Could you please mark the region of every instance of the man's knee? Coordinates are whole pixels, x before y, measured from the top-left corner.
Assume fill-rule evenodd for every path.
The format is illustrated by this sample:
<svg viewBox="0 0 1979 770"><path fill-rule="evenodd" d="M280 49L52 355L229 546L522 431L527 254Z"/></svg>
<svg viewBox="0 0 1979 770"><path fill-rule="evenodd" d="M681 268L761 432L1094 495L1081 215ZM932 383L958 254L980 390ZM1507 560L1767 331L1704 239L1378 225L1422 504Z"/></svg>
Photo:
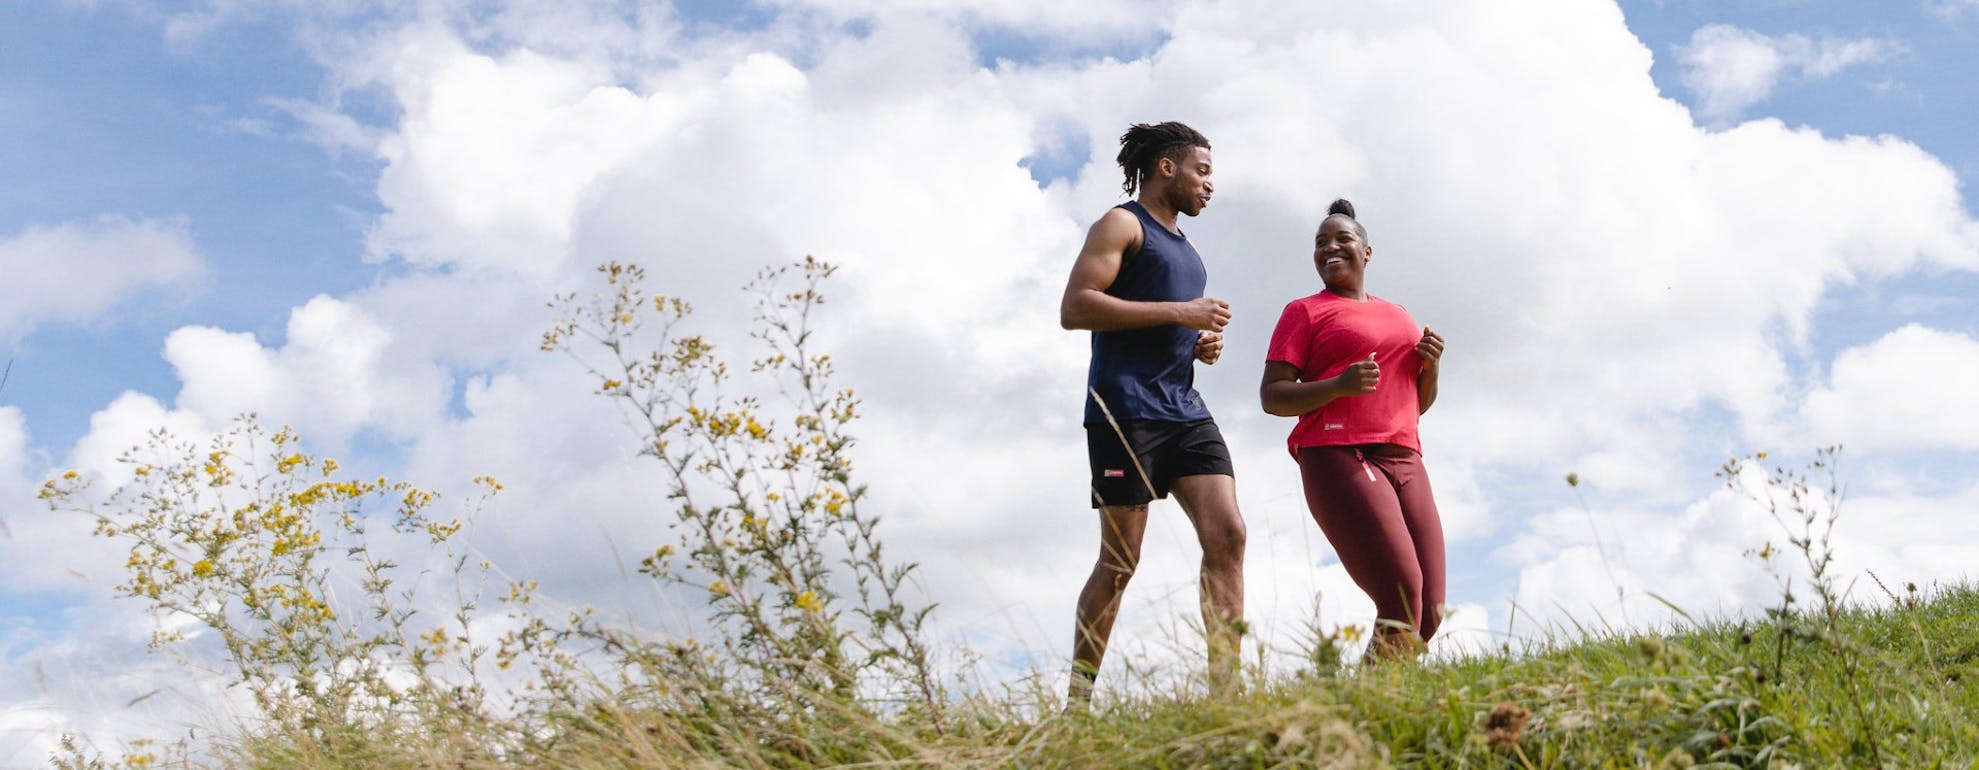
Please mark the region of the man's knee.
<svg viewBox="0 0 1979 770"><path fill-rule="evenodd" d="M1200 542L1206 558L1215 561L1241 561L1247 542L1247 529L1241 518L1232 516L1226 521L1205 524L1200 536Z"/></svg>
<svg viewBox="0 0 1979 770"><path fill-rule="evenodd" d="M1123 549L1117 552L1103 554L1095 566L1095 573L1106 577L1115 586L1124 587L1134 575L1137 569L1140 556L1137 550Z"/></svg>

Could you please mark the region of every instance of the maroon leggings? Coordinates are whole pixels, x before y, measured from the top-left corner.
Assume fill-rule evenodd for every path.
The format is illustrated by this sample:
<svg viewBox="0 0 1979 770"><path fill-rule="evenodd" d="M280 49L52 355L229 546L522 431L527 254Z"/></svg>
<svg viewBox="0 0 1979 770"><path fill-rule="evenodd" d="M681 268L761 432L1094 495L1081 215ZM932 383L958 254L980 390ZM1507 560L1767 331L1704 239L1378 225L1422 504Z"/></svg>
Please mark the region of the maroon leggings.
<svg viewBox="0 0 1979 770"><path fill-rule="evenodd" d="M1378 618L1415 629L1425 643L1435 634L1445 593L1444 537L1426 471L1417 452L1391 443L1355 446L1305 447L1296 452L1310 512L1354 581L1375 601Z"/></svg>

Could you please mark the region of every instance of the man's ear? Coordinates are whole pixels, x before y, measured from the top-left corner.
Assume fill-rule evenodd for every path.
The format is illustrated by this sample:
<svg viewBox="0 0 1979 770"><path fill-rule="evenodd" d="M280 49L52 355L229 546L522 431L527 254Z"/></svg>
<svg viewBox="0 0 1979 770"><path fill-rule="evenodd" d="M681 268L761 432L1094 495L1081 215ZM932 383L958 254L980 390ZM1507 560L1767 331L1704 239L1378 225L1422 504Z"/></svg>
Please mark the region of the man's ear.
<svg viewBox="0 0 1979 770"><path fill-rule="evenodd" d="M1178 171L1177 163L1171 158L1163 157L1158 159L1157 169L1156 170L1158 175L1164 178L1169 178L1175 176Z"/></svg>

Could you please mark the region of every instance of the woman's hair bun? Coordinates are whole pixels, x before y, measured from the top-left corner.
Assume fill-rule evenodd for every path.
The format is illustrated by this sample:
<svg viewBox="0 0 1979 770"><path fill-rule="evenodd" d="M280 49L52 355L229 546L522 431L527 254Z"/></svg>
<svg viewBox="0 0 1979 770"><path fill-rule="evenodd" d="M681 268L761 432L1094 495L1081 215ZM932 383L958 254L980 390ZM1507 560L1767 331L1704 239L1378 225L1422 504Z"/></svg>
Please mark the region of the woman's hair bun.
<svg viewBox="0 0 1979 770"><path fill-rule="evenodd" d="M1351 202L1343 198L1339 198L1334 200L1329 206L1327 212L1327 216L1339 215L1343 215L1350 218L1356 218L1355 208Z"/></svg>

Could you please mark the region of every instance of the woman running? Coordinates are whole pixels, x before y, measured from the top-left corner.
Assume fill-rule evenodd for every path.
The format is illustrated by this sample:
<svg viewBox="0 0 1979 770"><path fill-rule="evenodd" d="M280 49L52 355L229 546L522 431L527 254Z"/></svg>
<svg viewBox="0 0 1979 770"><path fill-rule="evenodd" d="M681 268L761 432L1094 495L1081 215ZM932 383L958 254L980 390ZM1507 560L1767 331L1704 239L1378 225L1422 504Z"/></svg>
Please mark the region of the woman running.
<svg viewBox="0 0 1979 770"><path fill-rule="evenodd" d="M1287 444L1298 464L1310 512L1354 581L1375 601L1378 619L1367 659L1414 657L1437 630L1445 588L1444 545L1440 521L1420 452L1417 418L1435 401L1443 339L1425 326L1420 331L1404 308L1370 295L1365 291L1365 272L1373 251L1351 203L1341 198L1331 205L1317 233L1313 258L1325 290L1287 304L1271 338L1260 390L1263 410L1272 415L1299 417Z"/></svg>

